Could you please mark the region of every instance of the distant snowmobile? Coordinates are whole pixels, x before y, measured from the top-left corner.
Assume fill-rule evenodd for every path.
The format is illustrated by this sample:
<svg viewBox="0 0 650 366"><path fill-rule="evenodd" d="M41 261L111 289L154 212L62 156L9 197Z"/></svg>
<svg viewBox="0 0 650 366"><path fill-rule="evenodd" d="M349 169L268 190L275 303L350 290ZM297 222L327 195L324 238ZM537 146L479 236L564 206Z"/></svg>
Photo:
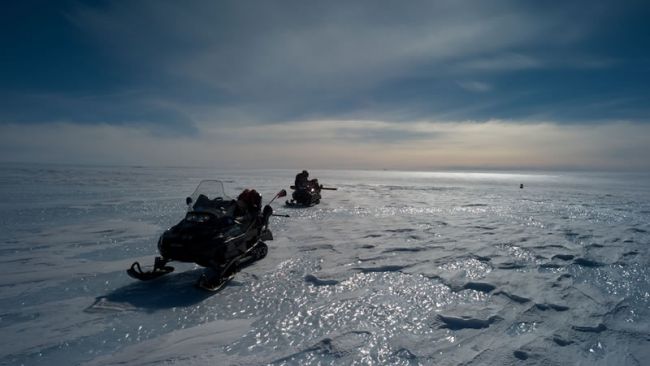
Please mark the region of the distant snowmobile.
<svg viewBox="0 0 650 366"><path fill-rule="evenodd" d="M131 277L145 281L160 277L173 271L173 267L167 265L169 261L191 262L214 270L211 275L202 274L196 285L206 290L217 291L223 288L239 269L246 265L263 258L267 255L268 247L264 241L274 239L268 227L269 218L273 213L270 203L277 198L286 196L286 191L282 190L261 210L261 196L254 190L246 190L240 194L237 200L231 199L225 195L222 181L215 180L203 180L198 186L193 194L186 199L188 210L184 219L163 233L158 240L159 256L155 258L153 269L145 272L137 261L126 271Z"/></svg>
<svg viewBox="0 0 650 366"><path fill-rule="evenodd" d="M300 206L305 207L309 207L320 203L321 196L320 192L322 188L318 185L310 185L306 187L296 188L295 186L291 186L292 189L294 189L291 200L286 201L286 205L292 207Z"/></svg>
<svg viewBox="0 0 650 366"><path fill-rule="evenodd" d="M337 190L337 188L333 188L325 187L321 184L319 184L317 179L314 179L308 182L307 186L299 187L294 185L289 187L294 190L292 194L292 199L286 201L286 206L291 207L310 207L320 203L321 198L321 190Z"/></svg>

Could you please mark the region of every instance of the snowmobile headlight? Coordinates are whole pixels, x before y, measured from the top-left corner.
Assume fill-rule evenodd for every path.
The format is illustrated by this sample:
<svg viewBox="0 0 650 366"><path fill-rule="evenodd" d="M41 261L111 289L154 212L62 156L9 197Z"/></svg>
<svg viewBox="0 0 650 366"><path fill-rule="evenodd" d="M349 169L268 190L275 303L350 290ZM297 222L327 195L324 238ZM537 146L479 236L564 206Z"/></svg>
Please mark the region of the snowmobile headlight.
<svg viewBox="0 0 650 366"><path fill-rule="evenodd" d="M188 221L201 223L206 222L210 220L211 216L207 214L195 213L191 213L193 214L188 215L187 220Z"/></svg>

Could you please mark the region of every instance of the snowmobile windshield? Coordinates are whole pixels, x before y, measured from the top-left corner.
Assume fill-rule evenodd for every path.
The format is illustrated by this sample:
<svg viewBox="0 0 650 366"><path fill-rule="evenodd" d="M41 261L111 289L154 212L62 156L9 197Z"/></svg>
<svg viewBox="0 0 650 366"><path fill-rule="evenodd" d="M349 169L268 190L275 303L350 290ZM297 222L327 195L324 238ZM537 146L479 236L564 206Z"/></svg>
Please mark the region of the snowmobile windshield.
<svg viewBox="0 0 650 366"><path fill-rule="evenodd" d="M202 194L212 199L218 198L220 197L224 200L231 200L232 198L226 195L225 192L223 182L218 180L202 180L199 184L195 190L190 197L194 202Z"/></svg>
<svg viewBox="0 0 650 366"><path fill-rule="evenodd" d="M205 180L200 182L200 183L190 197L191 200L188 207L188 212L204 212L211 213L217 216L222 216L227 213L228 209L233 203L231 198L225 194L223 183L218 180Z"/></svg>

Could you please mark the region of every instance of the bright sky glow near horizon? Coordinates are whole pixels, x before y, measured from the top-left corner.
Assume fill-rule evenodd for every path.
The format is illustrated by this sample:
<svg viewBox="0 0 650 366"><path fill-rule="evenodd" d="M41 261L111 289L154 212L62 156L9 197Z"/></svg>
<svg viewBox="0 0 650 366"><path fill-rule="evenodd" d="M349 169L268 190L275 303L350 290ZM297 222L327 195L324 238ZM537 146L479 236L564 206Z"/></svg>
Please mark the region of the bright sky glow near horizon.
<svg viewBox="0 0 650 366"><path fill-rule="evenodd" d="M19 162L209 166L229 168L387 169L424 170L451 168L486 169L560 169L650 171L650 11L647 1L406 1L29 1L3 3L0 69L0 162Z"/></svg>

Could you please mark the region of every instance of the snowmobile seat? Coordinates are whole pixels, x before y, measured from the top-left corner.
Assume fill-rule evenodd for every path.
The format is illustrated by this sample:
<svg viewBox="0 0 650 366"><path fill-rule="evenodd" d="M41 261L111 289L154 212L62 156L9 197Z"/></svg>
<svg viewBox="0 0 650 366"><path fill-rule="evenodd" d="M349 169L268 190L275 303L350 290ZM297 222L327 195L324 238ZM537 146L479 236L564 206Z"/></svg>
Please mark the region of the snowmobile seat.
<svg viewBox="0 0 650 366"><path fill-rule="evenodd" d="M211 204L211 200L205 195L204 194L200 194L197 198L195 203L193 206L193 210L198 211L199 211L203 208L208 208Z"/></svg>

